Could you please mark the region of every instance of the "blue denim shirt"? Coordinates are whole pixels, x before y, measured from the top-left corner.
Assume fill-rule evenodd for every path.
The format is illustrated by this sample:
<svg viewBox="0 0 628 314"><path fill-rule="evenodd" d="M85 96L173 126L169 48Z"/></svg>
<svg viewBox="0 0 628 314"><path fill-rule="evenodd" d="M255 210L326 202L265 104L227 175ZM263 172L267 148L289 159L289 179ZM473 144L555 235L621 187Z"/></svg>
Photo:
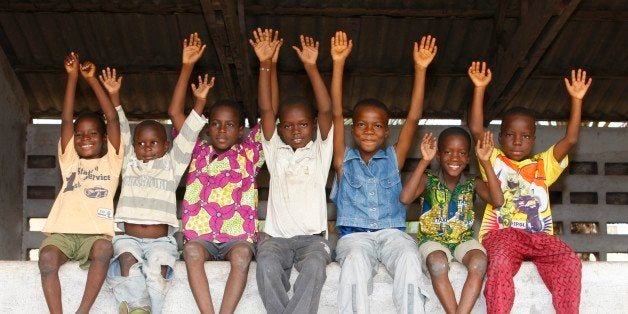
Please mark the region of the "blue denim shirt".
<svg viewBox="0 0 628 314"><path fill-rule="evenodd" d="M342 178L334 180L330 197L337 207L337 226L343 226L373 229L398 228L405 227L406 213L406 208L399 200L402 187L396 155L395 148L391 146L384 150L378 150L367 165L361 158L357 148L347 148L343 163L343 171Z"/></svg>

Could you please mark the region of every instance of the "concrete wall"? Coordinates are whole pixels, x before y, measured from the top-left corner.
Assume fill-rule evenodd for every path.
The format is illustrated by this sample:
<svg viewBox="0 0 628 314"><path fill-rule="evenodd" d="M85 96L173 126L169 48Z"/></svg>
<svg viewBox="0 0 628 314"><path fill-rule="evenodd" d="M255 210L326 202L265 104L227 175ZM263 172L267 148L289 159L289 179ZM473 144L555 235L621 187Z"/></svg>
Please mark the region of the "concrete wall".
<svg viewBox="0 0 628 314"><path fill-rule="evenodd" d="M25 162L24 151L26 139L26 128L28 121L27 102L21 87L3 51L0 48L0 175L0 231L0 260L15 260L22 259L22 225L23 208L22 204L23 190L23 171Z"/></svg>
<svg viewBox="0 0 628 314"><path fill-rule="evenodd" d="M583 267L581 302L580 313L625 313L628 308L628 263L596 262L584 262ZM39 273L36 262L0 262L0 313L45 313L47 309L41 286ZM551 297L532 263L525 262L515 277L516 296L512 313L553 313ZM189 287L184 262L177 262L172 287L166 298L164 313L199 313ZM64 312L73 312L79 305L85 283L87 272L79 269L76 262L65 264L61 269L60 274ZM396 313L391 295L392 279L381 264L378 273L373 279L373 292L370 298L371 312L381 314ZM327 266L327 279L323 288L318 313L338 313L337 296L340 268L336 262ZM220 305L229 268L228 262L207 262L205 266L216 311ZM252 262L245 291L236 312L249 314L265 312L258 291L255 279L255 263ZM117 313L117 306L109 286L105 283L90 313ZM425 313L443 313L443 309L434 294L430 281L425 281L422 292L427 296L425 304ZM467 272L461 264L453 262L450 277L458 298ZM474 308L474 313L486 313L485 301L482 295ZM291 284L295 281L297 273L293 271L291 278Z"/></svg>

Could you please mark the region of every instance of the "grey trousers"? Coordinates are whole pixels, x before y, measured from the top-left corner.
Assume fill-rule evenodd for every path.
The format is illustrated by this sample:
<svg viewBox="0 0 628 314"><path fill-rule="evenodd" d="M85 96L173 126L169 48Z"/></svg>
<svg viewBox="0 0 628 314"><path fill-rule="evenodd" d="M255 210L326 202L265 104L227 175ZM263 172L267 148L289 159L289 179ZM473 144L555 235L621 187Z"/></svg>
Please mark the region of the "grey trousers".
<svg viewBox="0 0 628 314"><path fill-rule="evenodd" d="M290 238L269 237L258 243L256 256L257 264L256 278L261 299L268 313L316 313L318 309L321 291L326 279L326 265L331 262L330 251L328 241L320 235L304 235ZM293 265L299 273L294 285L293 297L289 299L287 291L291 290L289 279Z"/></svg>
<svg viewBox="0 0 628 314"><path fill-rule="evenodd" d="M369 302L369 296L372 292L372 278L377 272L380 260L393 278L393 300L397 313L424 313L424 305L419 286L425 282L424 275L421 270L420 257L417 244L411 236L397 229L386 229L375 232L358 232L347 235L339 239L336 249L336 259L341 265L341 271L338 296L340 313L370 313Z"/></svg>

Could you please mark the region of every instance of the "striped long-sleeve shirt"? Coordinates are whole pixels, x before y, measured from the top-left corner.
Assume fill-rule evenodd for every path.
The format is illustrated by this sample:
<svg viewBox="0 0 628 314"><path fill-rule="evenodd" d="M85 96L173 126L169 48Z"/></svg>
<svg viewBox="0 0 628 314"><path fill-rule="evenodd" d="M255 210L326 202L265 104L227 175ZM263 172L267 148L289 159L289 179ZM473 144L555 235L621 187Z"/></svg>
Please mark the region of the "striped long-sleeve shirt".
<svg viewBox="0 0 628 314"><path fill-rule="evenodd" d="M176 213L176 199L175 192L181 178L190 161L192 151L199 133L207 120L193 111L189 114L178 136L173 140L172 147L164 156L144 163L137 159L133 147L129 123L121 107L116 108L120 122L121 134L125 148L125 153L122 171L122 188L115 216L115 221L122 230L124 222L149 225L154 224L166 224L170 226L169 231L170 236L180 228Z"/></svg>

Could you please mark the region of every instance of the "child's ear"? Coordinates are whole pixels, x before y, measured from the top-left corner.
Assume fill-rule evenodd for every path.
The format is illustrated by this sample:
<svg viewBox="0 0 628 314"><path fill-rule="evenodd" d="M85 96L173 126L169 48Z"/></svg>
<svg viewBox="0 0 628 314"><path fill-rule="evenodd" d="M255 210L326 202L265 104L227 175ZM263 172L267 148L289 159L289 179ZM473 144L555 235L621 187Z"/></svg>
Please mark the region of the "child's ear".
<svg viewBox="0 0 628 314"><path fill-rule="evenodd" d="M238 137L241 138L242 138L244 133L244 126L242 125L239 126Z"/></svg>

